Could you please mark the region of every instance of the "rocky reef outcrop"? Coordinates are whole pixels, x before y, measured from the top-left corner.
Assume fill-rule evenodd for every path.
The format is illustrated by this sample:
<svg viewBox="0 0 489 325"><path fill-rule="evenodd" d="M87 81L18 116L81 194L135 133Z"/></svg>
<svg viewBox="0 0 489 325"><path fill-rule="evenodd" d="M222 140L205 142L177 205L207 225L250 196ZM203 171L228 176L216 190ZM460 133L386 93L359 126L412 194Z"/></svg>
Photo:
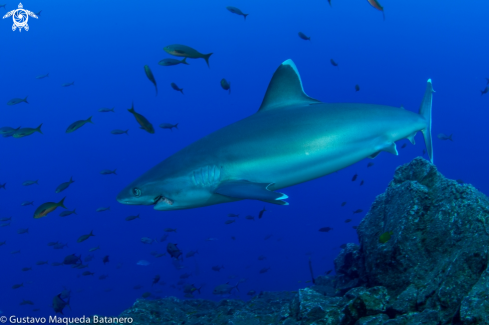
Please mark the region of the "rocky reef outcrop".
<svg viewBox="0 0 489 325"><path fill-rule="evenodd" d="M236 300L224 300L217 302L196 299L181 301L173 297L157 300L139 300L120 316L134 318L134 324L214 324L257 325L261 324L374 325L419 325L460 324L489 325L489 273L488 267L489 223L489 199L472 186L448 179L438 172L435 166L422 158L416 158L411 162L398 168L386 191L377 197L370 210L357 229L360 245L347 244L335 260L336 275L332 277L321 276L316 279L314 286L294 292L263 292L247 302Z"/></svg>

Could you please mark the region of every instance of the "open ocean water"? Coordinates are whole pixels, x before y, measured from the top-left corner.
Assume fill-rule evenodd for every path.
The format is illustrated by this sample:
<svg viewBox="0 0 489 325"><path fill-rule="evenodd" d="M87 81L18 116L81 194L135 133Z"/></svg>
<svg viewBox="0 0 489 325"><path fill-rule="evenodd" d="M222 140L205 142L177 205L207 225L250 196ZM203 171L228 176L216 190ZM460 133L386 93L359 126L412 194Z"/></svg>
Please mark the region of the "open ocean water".
<svg viewBox="0 0 489 325"><path fill-rule="evenodd" d="M298 1L193 1L22 1L23 9L41 13L38 18L28 17L29 30L12 31L12 16L0 21L0 127L35 128L42 124L42 132L23 137L0 137L0 187L0 226L0 275L0 315L39 316L53 315L53 297L69 290L70 307L63 310L67 316L98 315L116 316L149 291L149 299L172 296L184 299L180 275L191 274L184 282L202 288L195 298L222 299L212 291L218 284L239 284L240 292L233 291L231 297L249 299L247 292L294 290L310 285L309 258L317 276L334 269L333 262L342 244L358 241L353 227L359 224L376 196L385 190L396 167L424 154L424 139L419 132L414 147L407 139L397 142L398 156L383 152L373 160L367 159L324 177L280 190L288 195L289 206L278 206L253 199L186 210L156 211L152 206L119 204L116 199L119 192L156 164L204 136L257 112L274 71L287 59L292 59L299 70L306 94L327 103L343 102L388 105L418 112L428 78L433 80L433 141L435 164L444 175L473 184L483 192L488 193L487 145L489 94L481 94L489 81L487 22L489 1L407 1L379 0L386 17L366 0L324 0ZM185 44L204 54L212 53L208 67L203 59L187 59L188 65L163 66L158 63L165 58L181 59L162 50L171 44ZM67 208L77 213L61 218L62 207L42 218L33 218L35 210L43 203L62 200ZM143 130L128 110L132 105L154 125L154 135ZM184 260L176 263L167 252L167 243L177 243ZM73 265L88 267L52 266L72 254L82 258ZM71 133L65 133L70 123L91 118L92 122ZM0 15L18 9L19 3L8 0ZM249 15L245 19L225 9L233 5ZM150 66L159 92L145 74L144 65ZM55 193L57 187L72 177L74 181L65 191ZM7 105L11 99L27 97L27 103ZM223 77L230 83L231 93L220 87ZM171 130L158 127L163 123L179 124ZM78 243L79 237L93 231L94 236ZM129 130L126 134L112 135L114 129ZM183 89L183 94L171 88L171 82ZM102 175L101 170L116 170L116 174ZM68 244L56 250L49 243ZM452 137L452 141L438 138L441 133ZM114 108L114 112L98 112L102 108ZM325 226L333 229L328 232L317 231ZM184 257L191 251L199 251L192 257ZM107 211L95 212L102 207L111 207ZM300 39L299 31L311 39ZM136 265L142 259L150 265ZM158 274L160 282L151 285ZM125 218L140 215L132 221ZM142 243L145 236L151 243Z"/></svg>

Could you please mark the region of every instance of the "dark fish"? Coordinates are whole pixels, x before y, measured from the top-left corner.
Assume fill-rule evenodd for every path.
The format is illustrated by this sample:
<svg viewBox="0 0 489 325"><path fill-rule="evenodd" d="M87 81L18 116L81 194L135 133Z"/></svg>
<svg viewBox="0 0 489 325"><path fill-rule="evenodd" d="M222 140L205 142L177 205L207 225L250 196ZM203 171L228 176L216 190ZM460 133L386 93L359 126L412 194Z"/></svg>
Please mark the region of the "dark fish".
<svg viewBox="0 0 489 325"><path fill-rule="evenodd" d="M70 295L69 290L66 294L66 292L62 292L62 293L57 295L53 298L52 307L57 315L58 312L59 313L63 314L63 309L67 306L69 306L70 300Z"/></svg>
<svg viewBox="0 0 489 325"><path fill-rule="evenodd" d="M230 81L229 83L226 79L222 78L220 82L221 86L224 90L228 90L229 95L231 92L230 85Z"/></svg>
<svg viewBox="0 0 489 325"><path fill-rule="evenodd" d="M16 138L20 138L25 137L31 135L36 132L43 134L41 130L41 128L43 124L42 123L36 128L22 128L18 130L13 133L12 137Z"/></svg>
<svg viewBox="0 0 489 325"><path fill-rule="evenodd" d="M36 209L34 213L34 218L40 218L44 217L51 212L53 212L57 207L61 207L65 209L68 209L64 206L64 202L65 198L63 198L60 202L56 203L52 202L48 202L43 204Z"/></svg>
<svg viewBox="0 0 489 325"><path fill-rule="evenodd" d="M252 296L256 294L256 291L252 290L251 290L249 291L248 291L247 295Z"/></svg>
<svg viewBox="0 0 489 325"><path fill-rule="evenodd" d="M262 255L261 255L258 257L259 258L257 259L261 261L266 259L266 256Z"/></svg>
<svg viewBox="0 0 489 325"><path fill-rule="evenodd" d="M89 271L84 271L82 274L82 276L87 276L92 275L93 277L94 273Z"/></svg>
<svg viewBox="0 0 489 325"><path fill-rule="evenodd" d="M27 101L27 97L29 96L24 97L26 98L20 99L22 98L17 98L11 99L11 100L7 102L7 105L11 106L16 105L23 102L28 103Z"/></svg>
<svg viewBox="0 0 489 325"><path fill-rule="evenodd" d="M112 134L116 135L120 135L124 134L128 135L128 130L130 129L125 130L115 129L116 130L112 130L111 133Z"/></svg>
<svg viewBox="0 0 489 325"><path fill-rule="evenodd" d="M48 74L36 76L36 79L43 79L49 76L49 73L46 73Z"/></svg>
<svg viewBox="0 0 489 325"><path fill-rule="evenodd" d="M322 232L328 232L334 229L330 227L322 227L324 228L320 228L319 231Z"/></svg>
<svg viewBox="0 0 489 325"><path fill-rule="evenodd" d="M80 243L87 240L90 237L94 236L93 231L93 230L88 234L83 235L78 238L77 242Z"/></svg>
<svg viewBox="0 0 489 325"><path fill-rule="evenodd" d="M76 256L75 254L71 254L71 255L66 256L63 262L64 265L71 265L82 264L81 258L81 254L80 256Z"/></svg>
<svg viewBox="0 0 489 325"><path fill-rule="evenodd" d="M336 67L339 65L332 59L330 59L331 64Z"/></svg>
<svg viewBox="0 0 489 325"><path fill-rule="evenodd" d="M59 193L65 190L74 182L71 176L70 179L68 182L65 182L61 184L56 188L55 193Z"/></svg>
<svg viewBox="0 0 489 325"><path fill-rule="evenodd" d="M162 242L166 241L167 237L168 239L169 234L165 234L160 238L160 242Z"/></svg>
<svg viewBox="0 0 489 325"><path fill-rule="evenodd" d="M17 131L22 127L19 127L15 129L11 127L3 127L1 128L0 129L0 135L4 137L12 137L15 133Z"/></svg>
<svg viewBox="0 0 489 325"><path fill-rule="evenodd" d="M172 128L174 128L178 129L178 123L174 124L175 125L168 123L161 123L159 127L163 129L170 129L172 132Z"/></svg>
<svg viewBox="0 0 489 325"><path fill-rule="evenodd" d="M75 131L83 126L87 123L93 123L91 120L92 117L90 117L86 120L80 120L73 123L66 129L66 133L71 133Z"/></svg>
<svg viewBox="0 0 489 325"><path fill-rule="evenodd" d="M361 180L360 185L361 187L364 183L364 180Z"/></svg>
<svg viewBox="0 0 489 325"><path fill-rule="evenodd" d="M184 293L187 294L191 294L196 291L200 292L199 293L199 294L201 293L200 290L202 287L202 286L199 288L197 288L193 285L195 284L190 284L192 285L185 285L184 289L183 290Z"/></svg>
<svg viewBox="0 0 489 325"><path fill-rule="evenodd" d="M301 39L306 40L310 40L310 37L306 36L304 33L300 32L299 31L298 35Z"/></svg>
<svg viewBox="0 0 489 325"><path fill-rule="evenodd" d="M328 275L332 272L331 268L330 270L326 271L326 275Z"/></svg>
<svg viewBox="0 0 489 325"><path fill-rule="evenodd" d="M391 231L383 233L379 237L379 243L384 244L388 241L389 241L391 237L393 234L393 232Z"/></svg>
<svg viewBox="0 0 489 325"><path fill-rule="evenodd" d="M38 180L34 180L36 181L27 181L23 182L22 186L23 185L24 186L28 186L35 185L33 184L39 185L38 182Z"/></svg>
<svg viewBox="0 0 489 325"><path fill-rule="evenodd" d="M0 221L2 222L9 221L13 218L11 217L7 217L5 218L1 218Z"/></svg>
<svg viewBox="0 0 489 325"><path fill-rule="evenodd" d="M239 214L235 214L232 213L228 214L228 217L232 217L235 218L239 217Z"/></svg>
<svg viewBox="0 0 489 325"><path fill-rule="evenodd" d="M183 88L179 88L176 84L172 82L171 85L172 88L177 91L182 92L180 93L184 94L183 92Z"/></svg>
<svg viewBox="0 0 489 325"><path fill-rule="evenodd" d="M353 214L355 214L363 212L363 210L362 209L358 209L354 211L353 210Z"/></svg>
<svg viewBox="0 0 489 325"><path fill-rule="evenodd" d="M24 300L24 298L20 304L21 305L34 305L34 304L33 302L29 300Z"/></svg>
<svg viewBox="0 0 489 325"><path fill-rule="evenodd" d="M76 216L76 209L72 210L74 211L64 211L59 214L60 217L64 217L68 216L72 214L75 214Z"/></svg>
<svg viewBox="0 0 489 325"><path fill-rule="evenodd" d="M28 228L23 228L21 229L20 229L16 232L19 234L24 234L28 233Z"/></svg>
<svg viewBox="0 0 489 325"><path fill-rule="evenodd" d="M401 147L401 149L405 148L407 145L405 142Z"/></svg>
<svg viewBox="0 0 489 325"><path fill-rule="evenodd" d="M103 261L102 259L104 265L109 262L109 256L107 255L103 257Z"/></svg>
<svg viewBox="0 0 489 325"><path fill-rule="evenodd" d="M152 293L150 292L146 292L142 294L142 298L148 298L152 296Z"/></svg>
<svg viewBox="0 0 489 325"><path fill-rule="evenodd" d="M52 246L54 247L52 248L57 249L63 249L63 248L68 246L66 242L66 244L60 243L58 243Z"/></svg>
<svg viewBox="0 0 489 325"><path fill-rule="evenodd" d="M172 55L181 57L185 57L194 59L203 58L206 62L209 67L209 60L210 56L214 53L204 54L203 54L190 47L183 45L178 44L175 44L164 47L164 51Z"/></svg>
<svg viewBox="0 0 489 325"><path fill-rule="evenodd" d="M114 109L116 108L101 108L97 111L104 113L109 112L115 112Z"/></svg>
<svg viewBox="0 0 489 325"><path fill-rule="evenodd" d="M250 220L254 220L254 217L249 215L245 217L245 219Z"/></svg>
<svg viewBox="0 0 489 325"><path fill-rule="evenodd" d="M194 250L196 251L191 251L186 254L187 259L188 258L193 256L198 253L198 250Z"/></svg>
<svg viewBox="0 0 489 325"><path fill-rule="evenodd" d="M226 220L225 223L226 225L234 223L236 220L232 219L230 220Z"/></svg>
<svg viewBox="0 0 489 325"><path fill-rule="evenodd" d="M245 21L246 19L246 17L250 14L245 14L239 9L235 7L229 6L225 8L232 13L243 16L244 18Z"/></svg>
<svg viewBox="0 0 489 325"><path fill-rule="evenodd" d="M270 238L274 235L270 234L266 236L265 235L264 240L266 240L270 239Z"/></svg>
<svg viewBox="0 0 489 325"><path fill-rule="evenodd" d="M352 219L347 219L346 218L345 223L348 223L352 221Z"/></svg>
<svg viewBox="0 0 489 325"><path fill-rule="evenodd" d="M347 203L348 202L342 202L341 206L344 207Z"/></svg>
<svg viewBox="0 0 489 325"><path fill-rule="evenodd" d="M100 275L99 278L101 280L103 280L107 278L109 276L105 274L106 275L102 274L104 275Z"/></svg>
<svg viewBox="0 0 489 325"><path fill-rule="evenodd" d="M66 83L62 84L62 87L68 87L74 85L74 82L68 82L70 83Z"/></svg>
<svg viewBox="0 0 489 325"><path fill-rule="evenodd" d="M168 232L173 232L177 233L177 229L175 228L165 228L164 231L170 233Z"/></svg>
<svg viewBox="0 0 489 325"><path fill-rule="evenodd" d="M359 84L355 85L355 90L358 92L360 90L360 86L358 85Z"/></svg>
<svg viewBox="0 0 489 325"><path fill-rule="evenodd" d="M269 272L267 271L271 268L269 267L267 268L262 268L259 272L259 274L263 274L267 272Z"/></svg>
<svg viewBox="0 0 489 325"><path fill-rule="evenodd" d="M170 58L164 59L160 61L159 62L158 64L162 66L172 66L180 64L190 65L186 62L186 57L182 60L172 59Z"/></svg>
<svg viewBox="0 0 489 325"><path fill-rule="evenodd" d="M112 174L117 175L116 173L116 169L112 170L103 170L99 173L103 175L108 175ZM106 210L101 210L104 211Z"/></svg>
<svg viewBox="0 0 489 325"><path fill-rule="evenodd" d="M231 294L233 289L236 289L239 293L238 284L239 286L239 282L234 286L229 285L229 281L225 284L219 285L214 288L213 293L213 294L218 295L226 295Z"/></svg>
<svg viewBox="0 0 489 325"><path fill-rule="evenodd" d="M355 181L356 180L358 175L356 174L352 177L352 181Z"/></svg>
<svg viewBox="0 0 489 325"><path fill-rule="evenodd" d="M373 162L369 162L367 165L367 167L370 167L374 165L374 163Z"/></svg>
<svg viewBox="0 0 489 325"><path fill-rule="evenodd" d="M6 244L6 241L2 241L4 242L0 242L0 246L2 246Z"/></svg>
<svg viewBox="0 0 489 325"><path fill-rule="evenodd" d="M40 266L43 265L48 264L48 261L39 261L35 263L37 264L36 265Z"/></svg>
<svg viewBox="0 0 489 325"><path fill-rule="evenodd" d="M139 214L135 216L129 216L124 219L127 221L129 221L134 220L140 218L139 215Z"/></svg>
<svg viewBox="0 0 489 325"><path fill-rule="evenodd" d="M214 271L218 272L225 267L222 265L221 266L217 265L218 266L213 266L211 269Z"/></svg>
<svg viewBox="0 0 489 325"><path fill-rule="evenodd" d="M133 106L129 109L127 110L132 114L133 114L139 124L140 124L141 128L149 133L154 134L155 132L153 125L143 116L135 111L133 102L132 105Z"/></svg>
<svg viewBox="0 0 489 325"><path fill-rule="evenodd" d="M159 282L160 278L160 275L156 275L153 280L152 285L153 285Z"/></svg>
<svg viewBox="0 0 489 325"><path fill-rule="evenodd" d="M154 85L155 86L156 94L156 96L158 92L157 90L157 86L156 81L152 72L148 65L145 65L144 68L145 73L147 77Z"/></svg>
<svg viewBox="0 0 489 325"><path fill-rule="evenodd" d="M437 137L439 138L439 139L444 141L449 140L453 142L452 136L454 135L452 134L451 134L448 136L442 133L440 133L440 135L439 133Z"/></svg>
<svg viewBox="0 0 489 325"><path fill-rule="evenodd" d="M368 1L371 5L371 6L380 11L383 13L383 18L385 22L385 15L383 7L381 6L377 0L368 0Z"/></svg>
<svg viewBox="0 0 489 325"><path fill-rule="evenodd" d="M12 287L12 289L17 289L23 287L23 283L19 284L14 284Z"/></svg>
<svg viewBox="0 0 489 325"><path fill-rule="evenodd" d="M25 267L21 269L23 270L21 271L25 271L23 272L28 271L32 270L32 267Z"/></svg>
<svg viewBox="0 0 489 325"><path fill-rule="evenodd" d="M167 251L169 255L170 255L172 259L179 259L179 257L183 254L181 250L177 247L177 245L178 244L168 243L167 247Z"/></svg>
<svg viewBox="0 0 489 325"><path fill-rule="evenodd" d="M265 209L265 206L259 213L258 219L259 218L260 220L263 216L264 212L268 211Z"/></svg>

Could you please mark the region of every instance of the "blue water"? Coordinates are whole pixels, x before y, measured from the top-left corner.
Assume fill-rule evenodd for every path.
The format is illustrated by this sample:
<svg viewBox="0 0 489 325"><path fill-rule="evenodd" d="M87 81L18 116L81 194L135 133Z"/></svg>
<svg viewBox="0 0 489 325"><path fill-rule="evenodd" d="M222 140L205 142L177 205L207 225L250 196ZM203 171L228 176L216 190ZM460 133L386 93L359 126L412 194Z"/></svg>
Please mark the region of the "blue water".
<svg viewBox="0 0 489 325"><path fill-rule="evenodd" d="M36 127L43 122L42 132L23 138L0 138L0 184L7 183L6 190L0 188L0 218L12 216L11 226L0 228L0 242L7 241L0 249L0 309L7 315L52 315L51 300L65 288L71 289L71 309L64 309L67 316L99 314L115 317L148 290L156 297L175 296L183 299L183 292L173 287L182 273L193 273L186 283L204 286L198 298L221 299L211 293L214 286L246 278L235 297L247 299L246 291L294 290L309 285L309 255L317 276L332 268L342 243L359 241L352 226L358 225L377 195L384 191L397 167L422 154L425 142L418 133L415 147L406 140L398 142L399 157L382 152L367 169L368 159L326 177L282 190L289 196L287 207L246 201L189 210L161 212L146 206L123 206L116 201L117 193L148 169L199 138L257 112L273 72L285 59L293 59L301 74L306 93L325 102L351 102L402 106L417 113L428 77L434 81L433 124L435 162L440 171L450 178L465 180L487 193L486 153L489 94L481 97L488 75L487 15L489 2L473 1L383 1L386 19L365 0L321 1L137 1L25 1L24 8L35 12L43 10L39 19L29 18L30 31L11 31L12 18L1 20L0 127ZM190 65L158 66L160 59L172 57L162 47L176 43L188 45L203 53L212 53L209 69L203 60L187 59ZM50 266L72 253L86 257L90 248L101 245L88 269L77 270L67 266ZM34 210L43 202L57 202L65 196L68 209L76 209L77 215L60 218L61 207L42 219L33 219ZM184 253L198 249L196 258L184 258L183 269L176 269L168 255L156 259L150 252L164 253L168 242L177 243ZM176 131L157 129L155 135L142 131L128 110L134 100L135 110L147 117L156 127L163 122L180 124ZM146 245L140 242L141 237L160 238L168 227L177 229L165 242ZM73 133L64 133L70 123L92 116L93 124L88 124ZM144 74L143 65L150 65L158 84L159 95ZM225 10L230 4L249 14L246 20ZM72 177L75 181L65 192L56 195L55 188ZM11 98L27 96L29 104L5 105ZM232 83L230 95L219 86L223 77ZM51 240L69 244L59 251L47 245ZM236 223L225 225L228 213L240 214ZM80 244L76 239L92 230L95 236ZM453 134L453 142L436 139L438 133ZM112 129L129 129L129 136L110 134ZM117 175L100 175L102 169L117 169ZM158 273L166 285L150 285ZM19 3L8 0L5 12L15 9ZM115 107L115 113L98 113L101 107ZM171 81L184 89L185 96L170 87ZM34 301L35 306L19 306L23 298ZM298 38L299 30L311 37L311 42ZM26 180L38 180L39 185L22 186ZM135 265L142 258L152 264L145 267ZM256 217L264 205L267 210L260 221ZM125 217L138 214L142 218L126 222ZM333 227L330 233L318 232L319 227ZM214 265L225 265L219 273L210 269ZM36 266L38 260L49 260L49 265ZM98 213L97 208L110 205L110 210ZM19 206L24 201L34 201L34 206ZM96 273L92 276L79 276L85 270ZM20 228L29 228L28 234L17 234ZM34 77L48 73L50 77L39 80ZM74 82L74 87L61 87L62 83ZM110 262L104 265L101 259L108 254ZM267 273L258 274L263 267L271 267ZM243 219L247 215L255 215L255 221ZM11 286L22 282L24 286L15 290ZM109 274L106 280L98 280L101 274ZM268 258L258 262L259 254ZM356 172L359 179L350 181ZM339 66L330 65L333 58ZM353 215L357 208L364 212ZM206 241L209 236L219 240Z"/></svg>

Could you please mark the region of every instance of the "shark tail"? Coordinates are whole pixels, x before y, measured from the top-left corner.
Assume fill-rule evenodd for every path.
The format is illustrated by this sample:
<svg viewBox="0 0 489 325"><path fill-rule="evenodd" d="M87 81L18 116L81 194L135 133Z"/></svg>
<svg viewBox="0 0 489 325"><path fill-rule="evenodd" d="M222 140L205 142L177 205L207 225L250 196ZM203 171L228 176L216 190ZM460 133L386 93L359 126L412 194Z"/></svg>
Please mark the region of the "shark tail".
<svg viewBox="0 0 489 325"><path fill-rule="evenodd" d="M432 85L431 79L428 79L425 93L419 110L419 114L426 120L426 127L422 131L424 138L427 151L429 157L431 162L433 163L433 151L431 131L432 125L432 96L434 91Z"/></svg>
<svg viewBox="0 0 489 325"><path fill-rule="evenodd" d="M203 57L205 60L209 68L210 68L209 61L210 56L214 53L210 53L203 56L205 57Z"/></svg>

